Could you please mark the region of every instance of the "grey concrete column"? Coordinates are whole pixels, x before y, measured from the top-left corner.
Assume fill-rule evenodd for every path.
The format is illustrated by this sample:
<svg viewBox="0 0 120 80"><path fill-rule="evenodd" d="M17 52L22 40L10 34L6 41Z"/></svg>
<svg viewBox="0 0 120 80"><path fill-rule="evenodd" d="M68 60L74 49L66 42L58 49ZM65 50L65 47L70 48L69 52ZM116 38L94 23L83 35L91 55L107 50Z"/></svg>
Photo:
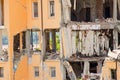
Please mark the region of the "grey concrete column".
<svg viewBox="0 0 120 80"><path fill-rule="evenodd" d="M31 43L30 39L31 40L30 36L31 38L30 33L30 31L28 29L26 32L26 47L27 55L30 56L30 41Z"/></svg>
<svg viewBox="0 0 120 80"><path fill-rule="evenodd" d="M56 34L55 30L53 31L52 32L52 49L56 51Z"/></svg>
<svg viewBox="0 0 120 80"><path fill-rule="evenodd" d="M118 32L115 30L113 30L113 47L115 50L118 46Z"/></svg>
<svg viewBox="0 0 120 80"><path fill-rule="evenodd" d="M84 61L84 67L83 74L85 75L89 75L90 74L89 70L90 72L90 65L89 61Z"/></svg>
<svg viewBox="0 0 120 80"><path fill-rule="evenodd" d="M98 61L97 72L97 73L101 73L102 69L102 61Z"/></svg>
<svg viewBox="0 0 120 80"><path fill-rule="evenodd" d="M114 21L117 21L117 0L113 0L113 17Z"/></svg>
<svg viewBox="0 0 120 80"><path fill-rule="evenodd" d="M43 31L41 35L42 37L41 36L42 44L42 48L41 53L43 54L41 56L43 57L41 57L43 61L44 59L44 57L46 53L46 35L44 31Z"/></svg>
<svg viewBox="0 0 120 80"><path fill-rule="evenodd" d="M64 53L63 52L63 46L62 42L63 44L62 33L62 28L60 28L59 32L60 30L60 58L63 58Z"/></svg>
<svg viewBox="0 0 120 80"><path fill-rule="evenodd" d="M76 31L72 32L72 52L75 53L76 53L76 32L74 32Z"/></svg>

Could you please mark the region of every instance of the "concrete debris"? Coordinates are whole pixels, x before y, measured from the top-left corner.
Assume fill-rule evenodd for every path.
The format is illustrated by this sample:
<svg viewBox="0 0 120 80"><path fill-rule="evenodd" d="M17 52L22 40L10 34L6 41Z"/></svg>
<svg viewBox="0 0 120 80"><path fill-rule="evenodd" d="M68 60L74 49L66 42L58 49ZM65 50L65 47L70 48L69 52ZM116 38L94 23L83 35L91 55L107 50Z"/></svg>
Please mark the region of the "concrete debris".
<svg viewBox="0 0 120 80"><path fill-rule="evenodd" d="M73 70L71 65L68 63L70 62L64 61L64 63L63 63L66 69L71 80L77 80L76 76Z"/></svg>
<svg viewBox="0 0 120 80"><path fill-rule="evenodd" d="M3 50L2 53L1 55L0 53L0 61L6 62L7 60L8 62L8 51L7 50Z"/></svg>

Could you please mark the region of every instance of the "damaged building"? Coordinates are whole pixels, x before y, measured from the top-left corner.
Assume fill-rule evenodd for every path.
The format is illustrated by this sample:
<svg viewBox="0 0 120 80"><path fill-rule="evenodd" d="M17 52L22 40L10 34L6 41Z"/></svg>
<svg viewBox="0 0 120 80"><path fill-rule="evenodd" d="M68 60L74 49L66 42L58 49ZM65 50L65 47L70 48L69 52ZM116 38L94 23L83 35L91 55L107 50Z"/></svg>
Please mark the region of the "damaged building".
<svg viewBox="0 0 120 80"><path fill-rule="evenodd" d="M119 26L120 28L119 21L120 14L119 5L119 0L66 0L66 2L63 0L63 7L64 25L63 34L65 37L63 43L64 46L66 46L66 52L64 52L65 60L67 60L69 62L73 69L73 71L75 74L76 78L84 78L96 80L102 80L106 79L110 80L112 79L112 75L108 75L111 77L106 78L107 75L103 77L101 76L103 72L102 73L103 63L107 64L104 61L107 56L108 58L108 50L111 49L111 50L116 49L118 48L120 39L119 38L120 34L119 33ZM72 79L70 80L74 80L76 79ZM115 76L118 77L118 76L119 75Z"/></svg>
<svg viewBox="0 0 120 80"><path fill-rule="evenodd" d="M82 80L119 80L120 74L119 76L120 71L119 67L119 59L118 61L108 56L108 52L119 48L120 44L120 0L8 0L3 0L4 11L1 20L1 25L5 24L5 30L7 30L8 42L8 49L5 53L6 53L5 60L0 61L0 80ZM3 19L3 15L4 17L6 19ZM117 67L115 66L117 62ZM1 56L4 57L0 53ZM0 42L1 44L1 39Z"/></svg>

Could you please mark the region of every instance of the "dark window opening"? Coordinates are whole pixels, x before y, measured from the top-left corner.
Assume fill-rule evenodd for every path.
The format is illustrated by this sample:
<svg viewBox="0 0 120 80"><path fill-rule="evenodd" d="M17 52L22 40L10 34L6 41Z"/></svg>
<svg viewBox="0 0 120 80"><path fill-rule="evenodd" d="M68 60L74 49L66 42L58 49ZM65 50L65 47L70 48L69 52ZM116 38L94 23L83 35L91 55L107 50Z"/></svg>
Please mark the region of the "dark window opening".
<svg viewBox="0 0 120 80"><path fill-rule="evenodd" d="M34 67L34 73L35 77L39 77L39 67Z"/></svg>
<svg viewBox="0 0 120 80"><path fill-rule="evenodd" d="M72 65L73 71L74 71L77 78L82 78L82 74L84 69L84 61L80 61L82 62L70 62L71 67Z"/></svg>
<svg viewBox="0 0 120 80"><path fill-rule="evenodd" d="M34 13L33 11L34 14L33 15L34 17L38 17L38 2L33 2L33 9Z"/></svg>
<svg viewBox="0 0 120 80"><path fill-rule="evenodd" d="M86 9L86 20L87 22L90 21L90 20L91 16L90 18L91 14L91 11L89 7L87 8Z"/></svg>
<svg viewBox="0 0 120 80"><path fill-rule="evenodd" d="M107 19L105 18L110 18L110 7L105 7L105 13L103 14L105 14L104 18Z"/></svg>
<svg viewBox="0 0 120 80"><path fill-rule="evenodd" d="M53 31L46 31L45 34L46 45L45 43L46 47L44 48L46 48L46 52L53 53L51 52L55 52L55 53L59 51L60 49L60 33L55 30L51 30Z"/></svg>
<svg viewBox="0 0 120 80"><path fill-rule="evenodd" d="M52 77L56 77L56 68L55 67L51 67L50 70L50 76Z"/></svg>
<svg viewBox="0 0 120 80"><path fill-rule="evenodd" d="M90 62L90 73L97 73L97 64L98 66L97 62Z"/></svg>
<svg viewBox="0 0 120 80"><path fill-rule="evenodd" d="M112 51L113 49L113 30L110 30L109 33L111 35L107 36L109 37L109 47Z"/></svg>
<svg viewBox="0 0 120 80"><path fill-rule="evenodd" d="M50 16L55 16L54 4L54 1L50 1Z"/></svg>
<svg viewBox="0 0 120 80"><path fill-rule="evenodd" d="M4 25L4 0L0 0L1 2L0 3L1 3L0 7L1 5L1 9L0 16L1 16L0 19L0 25Z"/></svg>
<svg viewBox="0 0 120 80"><path fill-rule="evenodd" d="M90 1L87 1L83 0L85 1L78 0L76 1L76 5L74 7L74 0L71 0L72 7L71 8L71 21L75 21L82 22L82 21L85 22L90 22L91 20L91 8Z"/></svg>
<svg viewBox="0 0 120 80"><path fill-rule="evenodd" d="M116 80L116 70L115 69L111 69L111 78L115 80Z"/></svg>
<svg viewBox="0 0 120 80"><path fill-rule="evenodd" d="M120 33L118 33L118 46L120 46Z"/></svg>
<svg viewBox="0 0 120 80"><path fill-rule="evenodd" d="M119 10L120 6L120 5L118 5L117 10L117 19L120 20L120 8Z"/></svg>
<svg viewBox="0 0 120 80"><path fill-rule="evenodd" d="M0 78L3 77L4 77L4 68L2 67L0 67Z"/></svg>
<svg viewBox="0 0 120 80"><path fill-rule="evenodd" d="M20 52L20 34L18 34L14 36L14 44L13 42L14 48L15 53L16 52Z"/></svg>
<svg viewBox="0 0 120 80"><path fill-rule="evenodd" d="M26 47L26 32L23 32L22 37L22 49L25 49Z"/></svg>
<svg viewBox="0 0 120 80"><path fill-rule="evenodd" d="M103 9L104 7L103 11L104 15L103 13L105 19L108 18L112 18L113 16L113 0L105 0L104 4L103 5Z"/></svg>
<svg viewBox="0 0 120 80"><path fill-rule="evenodd" d="M74 12L71 12L71 20L73 21L77 21L77 18Z"/></svg>

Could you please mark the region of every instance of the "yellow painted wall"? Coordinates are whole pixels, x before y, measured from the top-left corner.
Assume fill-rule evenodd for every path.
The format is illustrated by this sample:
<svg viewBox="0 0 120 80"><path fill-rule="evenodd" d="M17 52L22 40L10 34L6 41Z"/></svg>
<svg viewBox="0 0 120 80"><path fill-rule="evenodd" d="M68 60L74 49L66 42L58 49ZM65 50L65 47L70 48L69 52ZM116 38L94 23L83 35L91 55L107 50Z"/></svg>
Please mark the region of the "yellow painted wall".
<svg viewBox="0 0 120 80"><path fill-rule="evenodd" d="M43 78L46 78L46 80L62 80L62 74L60 66L60 60L47 60L44 62L45 68ZM56 77L51 77L50 74L50 67L55 67L56 69Z"/></svg>
<svg viewBox="0 0 120 80"><path fill-rule="evenodd" d="M55 3L55 9L54 7L55 11L55 16L51 17L50 18L49 12L50 14L49 10L50 11L49 1L52 1L50 0L43 0L43 21L44 29L55 29L60 27L61 15L61 4L60 0L53 0L55 1L54 5Z"/></svg>
<svg viewBox="0 0 120 80"><path fill-rule="evenodd" d="M7 22L5 21L5 25L7 26L8 32L8 38L9 42L8 47L9 47L8 51L9 57L8 63L9 61L9 80L13 80L13 74L14 76L13 71L13 36L18 33L25 30L27 25L27 13L26 0L5 0L6 10L5 11L9 13L6 13L5 19L7 20Z"/></svg>
<svg viewBox="0 0 120 80"><path fill-rule="evenodd" d="M9 0L9 20L10 24L9 22L10 26L9 24L9 30L10 34L8 35L14 35L20 32L25 30L27 26L27 8L26 4L27 0Z"/></svg>
<svg viewBox="0 0 120 80"><path fill-rule="evenodd" d="M28 57L27 56L23 56L21 60L18 65L18 67L14 75L15 80L29 80L28 77Z"/></svg>
<svg viewBox="0 0 120 80"><path fill-rule="evenodd" d="M28 7L27 12L27 28L30 29L35 29L33 28L41 29L41 0L27 0L27 9ZM38 2L38 17L33 17L33 2Z"/></svg>
<svg viewBox="0 0 120 80"><path fill-rule="evenodd" d="M111 69L116 69L116 62L114 61L105 61L105 62L102 69L102 76L101 80L102 80L102 78L106 79L106 76L108 80L111 80ZM117 74L118 80L120 80L120 63L118 63Z"/></svg>
<svg viewBox="0 0 120 80"><path fill-rule="evenodd" d="M7 79L6 78L5 76L5 80L9 80L13 80L15 78L17 80L27 80L25 76L22 75L20 70L22 70L22 68L28 68L28 72L27 70L24 72L26 76L28 73L29 79L30 80L38 80L38 78L32 79L35 78L31 75L33 75L32 71L33 73L33 67L36 66L40 66L40 72L41 72L40 59L38 55L33 55L32 64L29 64L29 66L27 66L27 62L26 58L22 58L24 59L20 62L20 66L22 66L20 69L19 67L16 73L16 76L14 76L13 67L13 55L14 57L13 52L13 36L16 35L16 34L26 30L27 29L31 29L36 28L41 29L41 0L4 0L5 14L5 27L7 28L8 32L9 47L8 51L9 55L8 66L4 65L5 69L7 67L8 70L6 71L9 71L4 73L7 74L9 73L9 77L8 75ZM49 0L42 0L43 2L43 25L44 29L55 29L60 27L61 13L61 9L60 0L54 0L55 2L55 15L54 17L50 17L48 13L49 13ZM32 4L33 1L38 1L39 8L38 12L39 10L39 17L37 18L33 18L32 7L33 9ZM60 69L59 65L60 67L59 61L52 61L53 65L55 62L55 65L57 68L58 73L60 74ZM51 65L49 61L48 62L44 62L49 66ZM25 66L23 67L21 64L25 64ZM58 79L60 80L57 75L56 80ZM40 78L44 76L42 75L40 75ZM1 62L0 65L1 67Z"/></svg>
<svg viewBox="0 0 120 80"><path fill-rule="evenodd" d="M41 80L41 75L42 77L41 72L41 71L40 67L41 69L40 64L40 55L38 54L33 54L32 56L32 60L30 64L29 65L29 73L28 71L29 76L29 80ZM35 66L39 67L39 77L35 77L34 74L34 67L37 67Z"/></svg>
<svg viewBox="0 0 120 80"><path fill-rule="evenodd" d="M0 67L3 67L4 69L4 77L2 78L0 78L0 80L9 80L9 69L8 62L0 62Z"/></svg>

